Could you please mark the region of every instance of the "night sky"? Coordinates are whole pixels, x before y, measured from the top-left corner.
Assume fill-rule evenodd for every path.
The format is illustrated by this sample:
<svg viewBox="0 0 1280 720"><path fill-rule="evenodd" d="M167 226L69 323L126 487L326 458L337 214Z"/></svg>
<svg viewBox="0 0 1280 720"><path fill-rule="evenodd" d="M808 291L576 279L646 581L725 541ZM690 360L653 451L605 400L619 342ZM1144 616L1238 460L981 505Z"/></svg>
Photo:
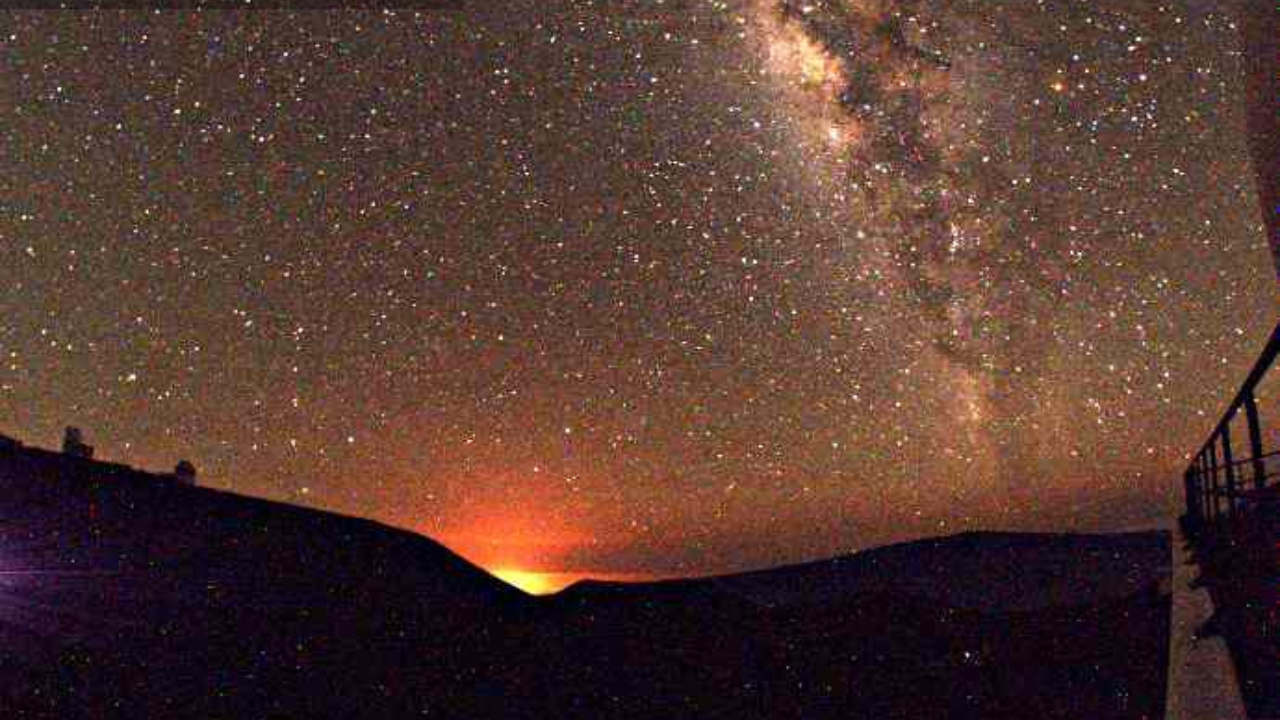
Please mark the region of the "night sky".
<svg viewBox="0 0 1280 720"><path fill-rule="evenodd" d="M713 573L821 557L895 540L981 528L1091 530L1153 526L1179 501L1181 471L1245 376L1276 319L1277 287L1244 138L1238 37L1220 2L1139 3L994 1L792 0L474 1L455 11L3 12L0 30L0 433L55 447L66 424L81 426L101 457L160 471L187 457L207 486L374 518L430 535L489 568L624 577Z"/></svg>

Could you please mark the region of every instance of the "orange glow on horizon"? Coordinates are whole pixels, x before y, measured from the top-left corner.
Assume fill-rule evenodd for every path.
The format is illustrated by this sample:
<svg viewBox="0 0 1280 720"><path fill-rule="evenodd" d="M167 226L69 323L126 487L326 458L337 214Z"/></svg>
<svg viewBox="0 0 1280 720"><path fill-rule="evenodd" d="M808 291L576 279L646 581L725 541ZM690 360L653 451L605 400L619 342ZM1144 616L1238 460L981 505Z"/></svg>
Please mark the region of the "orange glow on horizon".
<svg viewBox="0 0 1280 720"><path fill-rule="evenodd" d="M511 486L521 489L517 497L504 498L504 502L466 508L449 519L448 525L429 533L433 538L464 559L504 582L532 595L545 595L555 593L581 580L590 578L606 581L644 581L654 579L646 574L608 569L601 572L576 567L585 553L601 550L600 532L555 510L567 500L545 492L542 486L511 482ZM625 543L625 532L613 531L608 533L614 543ZM502 473L493 473L491 477L506 478Z"/></svg>
<svg viewBox="0 0 1280 720"><path fill-rule="evenodd" d="M496 568L490 571L497 578L527 593L534 595L544 595L559 591L573 581L563 583L557 582L557 574L532 571L527 571L510 568Z"/></svg>
<svg viewBox="0 0 1280 720"><path fill-rule="evenodd" d="M524 570L507 567L500 567L488 571L495 577L531 595L547 595L557 593L581 580L624 583L651 582L663 579L663 577L639 573L608 573L545 572Z"/></svg>

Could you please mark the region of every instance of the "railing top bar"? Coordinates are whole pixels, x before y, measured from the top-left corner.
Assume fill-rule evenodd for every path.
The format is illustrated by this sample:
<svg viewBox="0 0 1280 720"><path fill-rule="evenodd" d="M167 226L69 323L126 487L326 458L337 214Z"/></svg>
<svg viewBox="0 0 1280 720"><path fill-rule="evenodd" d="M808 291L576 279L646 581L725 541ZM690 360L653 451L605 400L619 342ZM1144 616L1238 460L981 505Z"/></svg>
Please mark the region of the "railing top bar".
<svg viewBox="0 0 1280 720"><path fill-rule="evenodd" d="M1234 459L1230 466L1244 466L1249 465L1256 461L1260 460L1264 461L1273 457L1280 456L1280 449L1254 457L1253 456L1245 457L1241 459ZM1217 468L1221 470L1228 466L1220 460ZM1194 470L1195 463L1194 460L1188 470Z"/></svg>
<svg viewBox="0 0 1280 720"><path fill-rule="evenodd" d="M1220 433L1226 428L1237 412L1246 403L1246 398L1252 394L1280 353L1280 322L1273 328L1270 338L1258 360L1250 372L1243 385L1220 420L1196 454L1206 451L1213 444Z"/></svg>

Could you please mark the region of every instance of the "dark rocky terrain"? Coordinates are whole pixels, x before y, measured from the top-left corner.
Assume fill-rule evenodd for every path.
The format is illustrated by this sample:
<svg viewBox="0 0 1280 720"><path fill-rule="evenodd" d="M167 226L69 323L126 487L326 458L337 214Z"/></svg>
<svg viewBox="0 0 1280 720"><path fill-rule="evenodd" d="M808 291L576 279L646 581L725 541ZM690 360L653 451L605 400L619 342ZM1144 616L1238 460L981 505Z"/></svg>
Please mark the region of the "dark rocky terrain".
<svg viewBox="0 0 1280 720"><path fill-rule="evenodd" d="M431 540L375 523L183 485L163 475L10 445L0 448L0 703L4 717L199 717L964 718L1150 718L1162 716L1168 627L1168 537L1162 533L1097 536L970 534L887 547L832 560L727 577L631 585L582 582L551 598L532 598L496 580Z"/></svg>

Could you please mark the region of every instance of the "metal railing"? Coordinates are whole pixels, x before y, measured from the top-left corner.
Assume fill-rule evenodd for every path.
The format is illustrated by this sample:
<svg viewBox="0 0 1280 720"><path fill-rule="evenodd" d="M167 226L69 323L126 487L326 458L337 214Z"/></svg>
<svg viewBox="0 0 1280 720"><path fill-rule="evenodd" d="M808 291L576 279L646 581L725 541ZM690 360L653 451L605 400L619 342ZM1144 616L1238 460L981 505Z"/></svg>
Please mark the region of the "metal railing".
<svg viewBox="0 0 1280 720"><path fill-rule="evenodd" d="M1276 325L1259 359L1225 413L1185 472L1186 519L1192 529L1232 518L1274 478L1280 477L1280 469L1269 469L1268 465L1280 465L1280 450L1266 451L1263 446L1262 426L1256 399L1256 389L1271 369L1280 353L1280 324ZM1243 439L1248 443L1246 448L1233 448L1232 423L1242 412L1247 426ZM1247 454L1241 459L1238 454L1246 450Z"/></svg>

